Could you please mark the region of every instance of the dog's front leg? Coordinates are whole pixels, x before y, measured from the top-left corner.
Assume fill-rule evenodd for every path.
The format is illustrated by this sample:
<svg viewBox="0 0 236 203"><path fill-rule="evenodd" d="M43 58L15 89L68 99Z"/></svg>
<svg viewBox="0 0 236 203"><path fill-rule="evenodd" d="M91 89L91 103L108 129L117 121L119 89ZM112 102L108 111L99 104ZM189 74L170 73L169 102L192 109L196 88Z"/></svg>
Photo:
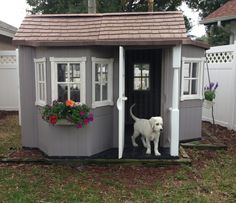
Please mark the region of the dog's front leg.
<svg viewBox="0 0 236 203"><path fill-rule="evenodd" d="M157 136L154 140L154 152L156 156L160 156L160 154L158 150L159 141L159 137L161 136Z"/></svg>
<svg viewBox="0 0 236 203"><path fill-rule="evenodd" d="M151 154L151 146L150 141L147 137L146 140L146 145L147 151L146 149L146 154Z"/></svg>

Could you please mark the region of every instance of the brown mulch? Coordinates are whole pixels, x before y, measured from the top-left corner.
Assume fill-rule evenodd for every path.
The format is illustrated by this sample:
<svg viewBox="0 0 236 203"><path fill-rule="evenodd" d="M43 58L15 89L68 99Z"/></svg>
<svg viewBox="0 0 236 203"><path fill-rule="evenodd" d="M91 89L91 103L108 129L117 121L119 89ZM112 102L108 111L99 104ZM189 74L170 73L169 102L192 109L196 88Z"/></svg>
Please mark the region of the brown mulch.
<svg viewBox="0 0 236 203"><path fill-rule="evenodd" d="M18 111L0 111L0 120L5 118L10 115L18 115Z"/></svg>
<svg viewBox="0 0 236 203"><path fill-rule="evenodd" d="M45 157L43 153L40 150L36 149L26 149L22 148L24 149L19 149L10 153L8 156L8 158L24 158L28 159L26 158L33 159L40 159Z"/></svg>

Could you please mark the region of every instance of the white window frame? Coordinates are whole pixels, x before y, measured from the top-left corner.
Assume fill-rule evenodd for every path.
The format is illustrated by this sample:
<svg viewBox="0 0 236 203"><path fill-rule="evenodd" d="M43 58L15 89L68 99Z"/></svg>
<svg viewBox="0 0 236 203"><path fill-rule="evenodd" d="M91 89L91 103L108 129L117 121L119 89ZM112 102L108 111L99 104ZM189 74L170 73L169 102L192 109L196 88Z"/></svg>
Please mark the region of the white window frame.
<svg viewBox="0 0 236 203"><path fill-rule="evenodd" d="M34 59L35 73L35 94L36 96L35 105L40 106L45 106L47 102L47 85L46 81L47 83L46 74L46 58L44 57L42 58ZM39 91L40 93L39 86L40 83L45 85L44 86L45 100L41 100L40 98ZM43 70L44 74L44 81L39 81L39 64L42 64L43 66L44 72Z"/></svg>
<svg viewBox="0 0 236 203"><path fill-rule="evenodd" d="M187 100L199 99L202 100L203 98L203 79L204 69L205 59L204 57L200 58L192 58L182 57L182 63L181 80L181 96L180 100L182 101ZM183 70L185 62L190 63L197 63L199 64L199 68L197 78L198 79L197 94L184 95L184 70Z"/></svg>
<svg viewBox="0 0 236 203"><path fill-rule="evenodd" d="M52 103L53 101L58 99L58 94L57 75L57 64L64 63L68 64L67 65L67 66L71 63L79 63L80 65L80 103L86 104L86 74L85 70L86 62L86 57L74 58L62 58L50 57L51 67L51 89L52 93L51 94L51 99Z"/></svg>
<svg viewBox="0 0 236 203"><path fill-rule="evenodd" d="M113 98L113 65L114 59L112 58L100 58L92 57L92 108L95 108L105 106L110 106L114 105ZM96 63L107 64L108 64L108 81L107 86L108 84L107 91L107 100L101 101L95 101L95 67ZM101 96L102 95L102 91L100 91Z"/></svg>

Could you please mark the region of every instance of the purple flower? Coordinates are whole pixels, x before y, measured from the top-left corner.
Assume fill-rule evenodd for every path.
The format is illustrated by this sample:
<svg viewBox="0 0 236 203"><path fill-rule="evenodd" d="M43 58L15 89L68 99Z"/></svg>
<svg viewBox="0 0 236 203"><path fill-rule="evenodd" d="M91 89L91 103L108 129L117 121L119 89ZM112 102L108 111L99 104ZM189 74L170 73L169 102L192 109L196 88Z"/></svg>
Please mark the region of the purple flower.
<svg viewBox="0 0 236 203"><path fill-rule="evenodd" d="M218 87L218 81L215 85L214 89L215 91Z"/></svg>
<svg viewBox="0 0 236 203"><path fill-rule="evenodd" d="M76 128L82 128L83 127L82 124L78 123L76 126Z"/></svg>
<svg viewBox="0 0 236 203"><path fill-rule="evenodd" d="M84 116L85 114L85 112L81 111L80 114L80 116Z"/></svg>
<svg viewBox="0 0 236 203"><path fill-rule="evenodd" d="M211 91L214 86L214 83L212 81L209 86L209 88Z"/></svg>

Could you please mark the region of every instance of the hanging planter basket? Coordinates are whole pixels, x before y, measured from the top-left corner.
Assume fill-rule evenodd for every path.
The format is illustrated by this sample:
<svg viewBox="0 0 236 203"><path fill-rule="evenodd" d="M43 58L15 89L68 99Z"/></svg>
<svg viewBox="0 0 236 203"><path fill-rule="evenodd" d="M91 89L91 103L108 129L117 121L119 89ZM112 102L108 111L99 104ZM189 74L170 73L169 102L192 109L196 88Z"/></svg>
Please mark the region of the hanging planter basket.
<svg viewBox="0 0 236 203"><path fill-rule="evenodd" d="M207 109L211 109L215 103L214 101L204 100L203 105L203 107Z"/></svg>

